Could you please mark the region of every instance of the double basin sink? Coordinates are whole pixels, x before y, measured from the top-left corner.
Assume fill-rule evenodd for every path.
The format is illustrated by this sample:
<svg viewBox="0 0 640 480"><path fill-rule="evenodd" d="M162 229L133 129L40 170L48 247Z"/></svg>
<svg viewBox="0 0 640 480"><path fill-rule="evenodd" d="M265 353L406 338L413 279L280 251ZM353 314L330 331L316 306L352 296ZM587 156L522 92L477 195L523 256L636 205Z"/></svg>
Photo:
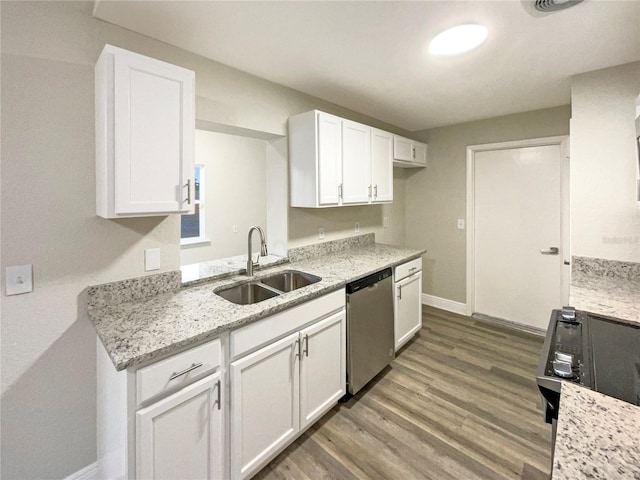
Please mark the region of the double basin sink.
<svg viewBox="0 0 640 480"><path fill-rule="evenodd" d="M257 280L222 289L214 292L223 298L235 304L244 305L254 304L303 287L319 282L321 278L311 274L294 270L290 270L273 274Z"/></svg>

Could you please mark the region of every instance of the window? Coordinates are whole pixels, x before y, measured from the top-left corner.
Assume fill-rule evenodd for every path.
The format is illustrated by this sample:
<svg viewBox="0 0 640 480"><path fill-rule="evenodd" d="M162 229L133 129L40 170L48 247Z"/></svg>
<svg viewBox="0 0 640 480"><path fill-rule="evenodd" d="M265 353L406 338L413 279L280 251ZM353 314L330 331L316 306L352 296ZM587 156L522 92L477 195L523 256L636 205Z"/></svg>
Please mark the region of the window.
<svg viewBox="0 0 640 480"><path fill-rule="evenodd" d="M193 214L185 214L181 216L181 245L198 243L207 241L205 236L204 201L204 165L196 165L194 179L194 202L195 210Z"/></svg>

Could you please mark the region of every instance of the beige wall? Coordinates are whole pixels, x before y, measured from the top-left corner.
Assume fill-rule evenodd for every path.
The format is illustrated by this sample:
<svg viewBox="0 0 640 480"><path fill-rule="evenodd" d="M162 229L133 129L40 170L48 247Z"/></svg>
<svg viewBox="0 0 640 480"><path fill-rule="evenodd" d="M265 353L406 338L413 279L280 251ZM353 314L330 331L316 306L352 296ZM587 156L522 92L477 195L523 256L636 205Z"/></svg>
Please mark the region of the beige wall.
<svg viewBox="0 0 640 480"><path fill-rule="evenodd" d="M26 295L2 297L1 475L2 479L63 478L96 460L95 389L95 334L86 317L86 286L144 275L143 256L144 248L161 247L162 272L180 267L179 216L108 221L95 216L94 93L93 66L105 42L196 70L197 119L283 136L288 116L316 108L402 134L400 129L244 73L91 17L93 2L1 2L2 85L1 138L2 173L1 198L2 237L1 266L33 263L35 291ZM368 218L370 207L352 208L365 228L380 219ZM343 218L331 215L325 225L329 232L340 230ZM306 235L295 218L288 223L297 240ZM282 157L283 142L268 146Z"/></svg>
<svg viewBox="0 0 640 480"><path fill-rule="evenodd" d="M640 205L636 200L637 152L635 125L635 103L640 91L640 62L628 64L575 76L572 81L571 158L571 242L573 255L602 258L621 261L640 262Z"/></svg>
<svg viewBox="0 0 640 480"><path fill-rule="evenodd" d="M250 225L259 225L266 229L267 222L266 165L266 141L247 137L196 130L195 163L204 165L205 179L205 200L204 207L206 244L182 245L180 255L181 266L209 260L243 254L247 252L246 237ZM237 233L233 232L233 225L237 225Z"/></svg>
<svg viewBox="0 0 640 480"><path fill-rule="evenodd" d="M405 245L405 169L399 168L394 168L394 203L359 207L344 207L317 209L289 207L289 247L304 245L318 242L319 227L324 227L325 231L324 241L332 240L365 233L375 233L376 242L397 245ZM355 233L355 221L360 223L360 233ZM388 227L384 228L384 220L386 216Z"/></svg>
<svg viewBox="0 0 640 480"><path fill-rule="evenodd" d="M563 135L569 134L570 106L553 108L415 132L413 136L428 143L428 167L411 173L406 178L406 222L405 233L407 246L427 249L423 258L423 292L428 294L462 303L466 303L466 231L457 229L457 219L464 219L466 215L466 147L471 145Z"/></svg>

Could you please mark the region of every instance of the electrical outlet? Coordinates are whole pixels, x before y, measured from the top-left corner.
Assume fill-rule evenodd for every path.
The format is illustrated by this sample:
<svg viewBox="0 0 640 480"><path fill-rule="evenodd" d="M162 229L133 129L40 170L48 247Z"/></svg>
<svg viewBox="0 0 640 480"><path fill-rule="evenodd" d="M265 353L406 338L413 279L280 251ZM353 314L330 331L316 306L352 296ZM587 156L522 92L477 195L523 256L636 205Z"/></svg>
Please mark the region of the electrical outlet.
<svg viewBox="0 0 640 480"><path fill-rule="evenodd" d="M464 230L465 228L465 220L463 219L458 219L457 222L457 228L461 230Z"/></svg>
<svg viewBox="0 0 640 480"><path fill-rule="evenodd" d="M151 248L145 250L145 271L149 271L158 270L161 268L160 255L160 248Z"/></svg>
<svg viewBox="0 0 640 480"><path fill-rule="evenodd" d="M324 239L325 235L325 232L324 227L319 227L319 230L318 237L320 240Z"/></svg>
<svg viewBox="0 0 640 480"><path fill-rule="evenodd" d="M33 292L33 283L32 264L27 264L25 265L6 267L6 274L5 278L6 292L7 296Z"/></svg>
<svg viewBox="0 0 640 480"><path fill-rule="evenodd" d="M359 233L360 231L360 224L359 222L355 222L355 229L354 227L355 233Z"/></svg>
<svg viewBox="0 0 640 480"><path fill-rule="evenodd" d="M383 217L383 228L389 228L389 220L387 216Z"/></svg>
<svg viewBox="0 0 640 480"><path fill-rule="evenodd" d="M232 232L234 233L238 233L238 225L235 225L235 223L232 227Z"/></svg>

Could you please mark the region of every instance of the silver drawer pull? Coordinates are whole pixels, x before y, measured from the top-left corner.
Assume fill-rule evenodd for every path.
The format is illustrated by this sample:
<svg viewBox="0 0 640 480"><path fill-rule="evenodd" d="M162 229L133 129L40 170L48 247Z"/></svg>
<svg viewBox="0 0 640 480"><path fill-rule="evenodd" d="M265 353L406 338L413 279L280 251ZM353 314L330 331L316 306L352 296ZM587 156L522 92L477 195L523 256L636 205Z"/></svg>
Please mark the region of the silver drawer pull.
<svg viewBox="0 0 640 480"><path fill-rule="evenodd" d="M198 363L194 363L189 367L182 371L175 373L172 374L169 379L171 381L192 371L203 366L202 362Z"/></svg>
<svg viewBox="0 0 640 480"><path fill-rule="evenodd" d="M411 272L417 270L417 267L412 267L411 269L410 267L408 271Z"/></svg>
<svg viewBox="0 0 640 480"><path fill-rule="evenodd" d="M540 252L541 254L548 255L558 255L559 251L559 248L557 247L551 247L547 249L541 249Z"/></svg>

